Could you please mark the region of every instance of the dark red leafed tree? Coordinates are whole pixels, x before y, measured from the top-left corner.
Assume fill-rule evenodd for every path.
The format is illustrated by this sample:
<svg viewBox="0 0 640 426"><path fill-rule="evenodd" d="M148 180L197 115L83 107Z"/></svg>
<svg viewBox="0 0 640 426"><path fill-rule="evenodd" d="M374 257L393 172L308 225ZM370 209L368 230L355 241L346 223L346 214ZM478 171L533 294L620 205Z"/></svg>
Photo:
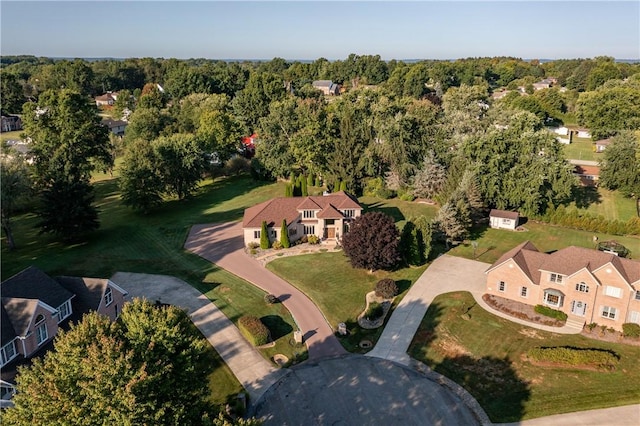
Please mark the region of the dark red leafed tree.
<svg viewBox="0 0 640 426"><path fill-rule="evenodd" d="M349 258L353 267L367 269L371 271L382 269L389 270L396 266L400 260L399 249L399 233L392 218L382 212L372 212L364 214L356 219L351 226L349 231L343 238L343 244L344 252Z"/></svg>

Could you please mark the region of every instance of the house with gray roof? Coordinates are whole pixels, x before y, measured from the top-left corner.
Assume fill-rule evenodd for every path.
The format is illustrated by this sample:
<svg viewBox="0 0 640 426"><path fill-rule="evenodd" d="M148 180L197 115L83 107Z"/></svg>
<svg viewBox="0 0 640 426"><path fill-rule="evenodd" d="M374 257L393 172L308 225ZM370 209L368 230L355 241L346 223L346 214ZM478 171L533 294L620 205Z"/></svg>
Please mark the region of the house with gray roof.
<svg viewBox="0 0 640 426"><path fill-rule="evenodd" d="M104 279L69 277L52 278L36 267L31 266L8 279L0 283L0 322L1 331L0 358L1 375L0 380L0 406L11 405L8 401L12 395L17 371L17 365L27 363L31 357L40 355L53 347L51 343L61 327L66 329L71 321L78 321L87 312L96 311L114 320L118 317L127 292L109 280Z"/></svg>
<svg viewBox="0 0 640 426"><path fill-rule="evenodd" d="M312 82L312 86L317 89L323 92L324 95L338 95L340 92L340 85L329 80L317 80Z"/></svg>

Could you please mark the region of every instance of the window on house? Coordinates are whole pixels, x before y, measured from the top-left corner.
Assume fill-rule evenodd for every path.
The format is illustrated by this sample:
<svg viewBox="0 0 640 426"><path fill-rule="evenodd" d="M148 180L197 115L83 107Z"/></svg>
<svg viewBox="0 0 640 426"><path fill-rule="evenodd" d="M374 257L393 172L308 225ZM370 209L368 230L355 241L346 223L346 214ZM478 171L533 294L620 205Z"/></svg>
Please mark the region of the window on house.
<svg viewBox="0 0 640 426"><path fill-rule="evenodd" d="M259 230L255 230L254 233L254 239L259 239L261 235L261 231Z"/></svg>
<svg viewBox="0 0 640 426"><path fill-rule="evenodd" d="M17 356L17 352L15 346L15 340L13 340L1 348L0 353L0 365L4 366L4 365L10 361L16 356Z"/></svg>
<svg viewBox="0 0 640 426"><path fill-rule="evenodd" d="M510 224L511 222L511 220L509 219L503 219L505 218L501 219L501 222L504 224Z"/></svg>
<svg viewBox="0 0 640 426"><path fill-rule="evenodd" d="M605 318L614 319L616 318L616 308L611 307L607 306L603 306L601 316Z"/></svg>
<svg viewBox="0 0 640 426"><path fill-rule="evenodd" d="M584 283L585 282L581 282L576 284L576 291L587 293L589 292L589 286Z"/></svg>
<svg viewBox="0 0 640 426"><path fill-rule="evenodd" d="M315 234L315 226L311 225L311 226L304 225L304 234L307 235Z"/></svg>
<svg viewBox="0 0 640 426"><path fill-rule="evenodd" d="M44 315L40 314L36 317L35 323L37 326L36 330L37 340L37 344L39 345L46 341L48 337L48 333L47 329Z"/></svg>
<svg viewBox="0 0 640 426"><path fill-rule="evenodd" d="M605 286L604 294L608 296L619 298L622 296L622 289L616 287L610 286Z"/></svg>
<svg viewBox="0 0 640 426"><path fill-rule="evenodd" d="M304 210L303 213L303 218L314 218L315 216L315 211L313 210Z"/></svg>
<svg viewBox="0 0 640 426"><path fill-rule="evenodd" d="M105 306L109 306L113 301L112 291L110 287L105 291L104 299L105 303Z"/></svg>
<svg viewBox="0 0 640 426"><path fill-rule="evenodd" d="M506 291L506 283L503 281L499 281L498 286L498 290L502 292Z"/></svg>
<svg viewBox="0 0 640 426"><path fill-rule="evenodd" d="M289 235L291 235L292 236L297 234L297 228L290 228L289 231Z"/></svg>
<svg viewBox="0 0 640 426"><path fill-rule="evenodd" d="M348 209L344 211L344 216L347 217L354 217L355 215L355 210L351 209Z"/></svg>
<svg viewBox="0 0 640 426"><path fill-rule="evenodd" d="M558 283L562 283L563 281L563 276L559 274L554 274L553 272L550 276L550 281L553 282Z"/></svg>
<svg viewBox="0 0 640 426"><path fill-rule="evenodd" d="M634 311L630 311L629 315L629 319L628 322L633 323L640 324L640 312Z"/></svg>
<svg viewBox="0 0 640 426"><path fill-rule="evenodd" d="M640 291L636 291L635 294L635 300L640 300Z"/></svg>
<svg viewBox="0 0 640 426"><path fill-rule="evenodd" d="M58 308L58 323L59 323L69 316L71 315L71 308L70 301L66 301L64 304L59 307Z"/></svg>
<svg viewBox="0 0 640 426"><path fill-rule="evenodd" d="M528 293L528 288L526 287L521 287L521 294L520 292L521 297L527 297Z"/></svg>
<svg viewBox="0 0 640 426"><path fill-rule="evenodd" d="M556 290L549 289L545 291L543 299L545 303L550 306L557 307L561 307L563 304L564 295Z"/></svg>

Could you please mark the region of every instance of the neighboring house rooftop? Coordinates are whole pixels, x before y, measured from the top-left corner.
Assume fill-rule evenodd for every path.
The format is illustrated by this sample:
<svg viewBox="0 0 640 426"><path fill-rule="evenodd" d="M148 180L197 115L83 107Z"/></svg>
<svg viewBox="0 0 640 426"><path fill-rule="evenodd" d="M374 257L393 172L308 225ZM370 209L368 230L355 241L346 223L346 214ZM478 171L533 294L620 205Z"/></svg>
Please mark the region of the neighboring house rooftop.
<svg viewBox="0 0 640 426"><path fill-rule="evenodd" d="M490 217L494 217L507 219L516 220L520 217L518 212L508 211L496 209L492 209L490 212Z"/></svg>
<svg viewBox="0 0 640 426"><path fill-rule="evenodd" d="M312 82L312 86L317 87L326 87L328 88L332 86L333 84L334 83L330 80L317 80Z"/></svg>
<svg viewBox="0 0 640 426"><path fill-rule="evenodd" d="M46 274L36 267L31 266L1 283L0 291L3 300L6 298L17 298L39 300L51 307L56 308L74 296L67 290Z"/></svg>
<svg viewBox="0 0 640 426"><path fill-rule="evenodd" d="M360 209L361 207L351 196L343 191L324 196L292 197L281 197L272 199L246 209L243 220L243 228L259 228L264 220L268 226L279 225L283 218L289 224L298 218L300 210L319 210L317 216L322 218L343 217L338 209Z"/></svg>

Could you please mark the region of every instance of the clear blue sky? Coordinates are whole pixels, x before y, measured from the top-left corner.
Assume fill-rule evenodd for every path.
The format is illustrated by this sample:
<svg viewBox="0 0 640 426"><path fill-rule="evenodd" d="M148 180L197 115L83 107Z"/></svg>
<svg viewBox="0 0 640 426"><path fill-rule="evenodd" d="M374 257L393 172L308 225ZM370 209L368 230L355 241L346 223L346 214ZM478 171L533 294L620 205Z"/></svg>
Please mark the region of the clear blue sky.
<svg viewBox="0 0 640 426"><path fill-rule="evenodd" d="M286 2L204 1L189 2L171 1L106 2L12 1L1 0L0 4L1 24L1 55L27 54L60 57L156 57L232 59L270 59L278 56L287 59L344 59L350 54L380 54L383 59L451 59L476 56L512 56L524 58L573 58L605 55L619 58L640 59L640 1L501 2L421 1L334 2L290 1Z"/></svg>

